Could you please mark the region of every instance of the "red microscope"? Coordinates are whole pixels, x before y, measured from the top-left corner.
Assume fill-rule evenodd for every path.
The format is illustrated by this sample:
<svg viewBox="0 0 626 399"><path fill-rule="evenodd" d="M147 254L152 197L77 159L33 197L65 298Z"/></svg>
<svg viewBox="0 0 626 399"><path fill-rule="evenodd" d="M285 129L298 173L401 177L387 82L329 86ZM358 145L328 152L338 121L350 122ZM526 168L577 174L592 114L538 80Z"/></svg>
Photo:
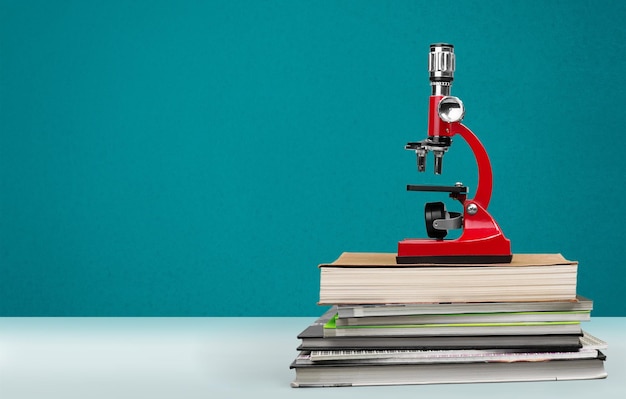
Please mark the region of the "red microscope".
<svg viewBox="0 0 626 399"><path fill-rule="evenodd" d="M478 170L478 182L475 195L472 199L467 198L468 188L459 183L453 186L407 185L407 191L443 192L463 204L463 212L447 212L443 202L430 202L425 204L425 215L426 229L429 239L406 239L398 243L397 264L464 264L509 263L512 258L510 241L505 237L493 217L486 211L491 198L493 181L491 164L485 148L474 133L461 123L465 113L464 105L459 98L450 95L455 67L454 45L436 42L430 46L428 66L432 91L429 102L428 121L428 136L424 141L407 143L405 149L415 151L417 158L417 166L419 173L426 170L426 154L431 151L434 156L434 174L441 174L443 156L452 143L452 137L458 134L468 143L476 159ZM453 229L462 229L461 237L454 239L445 239L448 231Z"/></svg>

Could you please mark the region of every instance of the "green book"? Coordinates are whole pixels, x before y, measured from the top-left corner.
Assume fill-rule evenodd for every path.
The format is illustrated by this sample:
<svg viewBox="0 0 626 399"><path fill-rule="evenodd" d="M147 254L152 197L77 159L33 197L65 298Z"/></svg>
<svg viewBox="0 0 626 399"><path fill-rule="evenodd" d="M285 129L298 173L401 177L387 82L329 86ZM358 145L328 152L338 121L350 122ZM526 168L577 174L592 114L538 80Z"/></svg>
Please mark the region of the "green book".
<svg viewBox="0 0 626 399"><path fill-rule="evenodd" d="M369 337L378 336L382 337L405 336L466 336L489 335L534 335L557 334L581 334L582 330L579 321L558 321L524 322L488 323L455 323L421 324L376 325L354 326L337 326L337 314L324 325L324 337Z"/></svg>

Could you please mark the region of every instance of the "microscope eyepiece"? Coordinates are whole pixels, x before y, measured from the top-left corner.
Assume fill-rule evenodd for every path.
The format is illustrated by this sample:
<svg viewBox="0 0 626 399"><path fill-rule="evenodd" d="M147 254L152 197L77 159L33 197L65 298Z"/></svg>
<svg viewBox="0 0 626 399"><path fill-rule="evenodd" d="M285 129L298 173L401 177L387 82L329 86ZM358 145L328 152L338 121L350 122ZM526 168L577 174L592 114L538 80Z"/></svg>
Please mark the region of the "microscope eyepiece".
<svg viewBox="0 0 626 399"><path fill-rule="evenodd" d="M455 59L454 48L453 44L441 43L430 44L430 49L428 61L428 68L430 75L430 82L452 82L454 77L455 65Z"/></svg>

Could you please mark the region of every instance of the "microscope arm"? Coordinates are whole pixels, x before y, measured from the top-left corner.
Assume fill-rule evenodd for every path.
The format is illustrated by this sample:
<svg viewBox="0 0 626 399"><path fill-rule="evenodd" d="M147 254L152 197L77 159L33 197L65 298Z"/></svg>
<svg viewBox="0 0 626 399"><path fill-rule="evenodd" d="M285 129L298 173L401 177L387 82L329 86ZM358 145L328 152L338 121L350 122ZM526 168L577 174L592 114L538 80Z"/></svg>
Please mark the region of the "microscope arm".
<svg viewBox="0 0 626 399"><path fill-rule="evenodd" d="M492 193L493 178L491 164L485 148L476 135L468 128L460 122L450 123L450 132L453 134L459 134L469 145L476 159L478 170L478 180L475 197L471 200L483 208L487 209Z"/></svg>

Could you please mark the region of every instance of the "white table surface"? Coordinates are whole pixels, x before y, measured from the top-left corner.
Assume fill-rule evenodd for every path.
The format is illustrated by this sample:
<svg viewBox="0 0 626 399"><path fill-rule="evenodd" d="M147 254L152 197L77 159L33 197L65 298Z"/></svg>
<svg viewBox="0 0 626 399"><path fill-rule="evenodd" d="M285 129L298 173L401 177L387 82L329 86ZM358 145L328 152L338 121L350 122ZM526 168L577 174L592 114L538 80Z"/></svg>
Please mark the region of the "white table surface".
<svg viewBox="0 0 626 399"><path fill-rule="evenodd" d="M593 318L582 326L585 330L608 342L606 369L609 375L605 380L513 383L392 386L384 387L321 388L295 389L289 386L296 373L288 367L297 354L296 348L300 341L295 336L317 317L294 318L0 318L0 398L221 398L257 397L280 398L335 398L358 395L360 399L389 397L398 398L522 398L526 399L555 398L626 398L626 318Z"/></svg>

